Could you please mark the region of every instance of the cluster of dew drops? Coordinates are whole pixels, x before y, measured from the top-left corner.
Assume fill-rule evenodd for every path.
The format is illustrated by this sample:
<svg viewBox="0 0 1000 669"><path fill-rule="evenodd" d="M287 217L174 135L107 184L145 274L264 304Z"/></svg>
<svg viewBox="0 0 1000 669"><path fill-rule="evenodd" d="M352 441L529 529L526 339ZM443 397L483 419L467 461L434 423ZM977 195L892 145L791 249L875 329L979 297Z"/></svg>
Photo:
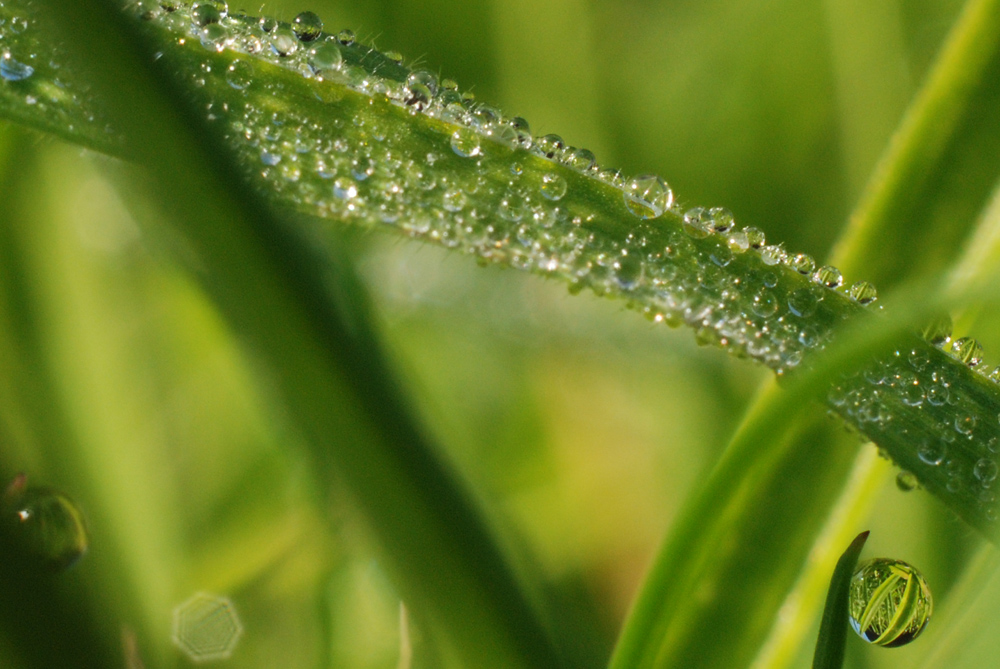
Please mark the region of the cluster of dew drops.
<svg viewBox="0 0 1000 669"><path fill-rule="evenodd" d="M209 92L208 120L220 122L251 177L260 179L277 197L320 217L392 226L410 236L466 252L484 263L496 263L568 280L571 290L618 296L656 322L693 327L699 343L718 345L738 356L756 359L782 375L800 364L806 352L826 347L837 320L877 302L876 288L863 280L847 287L839 270L767 242L759 228L737 228L732 213L723 208L682 208L668 184L655 174L628 179L619 171L600 166L591 150L569 146L558 135L535 136L524 118L506 116L432 72L404 67L401 55L360 45L350 30L324 34L320 17L303 11L289 23L232 12L224 1L136 0L128 7L144 20L163 25L179 44L198 43L211 52L236 54L227 61L205 60L193 83ZM924 342L910 351L899 351L833 386L826 403L863 435L881 444L880 436L891 440L892 405L918 412L945 405L957 408L976 405L958 390L953 366L929 356ZM948 492L972 498L994 519L998 416L956 410L919 434L919 465L948 470ZM312 88L322 103L342 101L345 89L445 124L447 141L417 153L406 130L374 113L339 116L331 103L329 118L317 119L288 105L267 105L268 95L259 95L256 73L262 62L288 69L320 84ZM939 327L924 334L929 343L991 381L1000 384L1000 368L985 368L980 345L970 338L953 339ZM622 218L635 221L627 236L601 233L608 207L591 209L579 192L618 190ZM30 78L33 70L0 43L0 76L9 83ZM211 70L225 61L224 73Z"/></svg>

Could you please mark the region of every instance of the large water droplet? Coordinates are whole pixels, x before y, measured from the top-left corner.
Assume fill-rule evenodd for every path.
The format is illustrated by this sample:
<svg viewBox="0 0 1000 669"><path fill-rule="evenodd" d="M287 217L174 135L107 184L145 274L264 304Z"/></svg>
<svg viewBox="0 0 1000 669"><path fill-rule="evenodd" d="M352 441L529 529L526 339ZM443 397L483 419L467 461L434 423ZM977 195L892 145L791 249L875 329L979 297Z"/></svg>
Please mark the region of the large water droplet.
<svg viewBox="0 0 1000 669"><path fill-rule="evenodd" d="M976 464L973 469L974 476L984 485L989 485L997 478L998 472L998 467L995 462L987 458L981 458Z"/></svg>
<svg viewBox="0 0 1000 669"><path fill-rule="evenodd" d="M713 207L708 211L710 227L713 231L721 233L728 232L734 226L735 222L734 216L731 211L723 207Z"/></svg>
<svg viewBox="0 0 1000 669"><path fill-rule="evenodd" d="M655 175L641 175L630 180L626 185L624 191L624 201L626 206L631 213L643 219L657 218L673 205L673 193L669 186L659 177Z"/></svg>
<svg viewBox="0 0 1000 669"><path fill-rule="evenodd" d="M31 66L23 63L14 59L9 52L5 52L0 57L0 77L7 81L20 81L28 78L33 75L35 69Z"/></svg>
<svg viewBox="0 0 1000 669"><path fill-rule="evenodd" d="M682 221L682 229L691 237L697 239L702 239L711 234L711 218L708 212L702 207L695 207L685 212Z"/></svg>
<svg viewBox="0 0 1000 669"><path fill-rule="evenodd" d="M933 607L931 592L923 576L911 565L903 561L881 558L860 563L851 580L849 603L849 618L852 629L865 641L887 647L897 647L909 643L921 633L932 615Z"/></svg>
<svg viewBox="0 0 1000 669"><path fill-rule="evenodd" d="M815 262L813 258L806 254L797 254L790 257L788 261L788 265L797 272L804 275L811 275L815 269Z"/></svg>
<svg viewBox="0 0 1000 669"><path fill-rule="evenodd" d="M305 11L298 14L292 21L292 28L298 39L304 42L309 42L318 38L322 33L323 23L318 15L310 11Z"/></svg>
<svg viewBox="0 0 1000 669"><path fill-rule="evenodd" d="M87 551L88 537L82 512L69 497L52 489L27 487L25 478L22 474L12 483L0 502L0 516L18 542L27 559L45 569L58 571L70 567Z"/></svg>
<svg viewBox="0 0 1000 669"><path fill-rule="evenodd" d="M943 462L946 452L946 445L937 441L928 441L920 446L918 450L918 457L925 463L932 466L938 466Z"/></svg>

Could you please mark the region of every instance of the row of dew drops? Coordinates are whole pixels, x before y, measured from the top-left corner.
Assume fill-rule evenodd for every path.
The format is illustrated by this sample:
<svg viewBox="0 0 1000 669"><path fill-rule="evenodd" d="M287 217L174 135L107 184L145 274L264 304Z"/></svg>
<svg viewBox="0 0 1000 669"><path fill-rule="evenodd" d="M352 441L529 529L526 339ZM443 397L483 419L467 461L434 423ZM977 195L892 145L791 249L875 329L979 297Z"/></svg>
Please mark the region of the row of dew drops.
<svg viewBox="0 0 1000 669"><path fill-rule="evenodd" d="M495 109L477 102L471 93L459 93L457 84L427 71L410 71L403 82L373 79L370 73L346 65L341 48L355 45L355 33L345 29L334 35L324 35L322 19L312 11L301 12L287 25L267 16L249 24L243 11L231 15L225 0L204 0L189 6L178 0L162 0L157 4L164 16L187 22L205 46L219 51L229 48L267 57L273 61L310 76L331 78L370 95L379 93L417 113L423 113L457 125L449 141L454 152L461 157L478 157L484 152L483 139L528 151L620 189L626 209L640 220L656 219L669 211L681 217L683 230L695 240L715 234L723 235L727 246L734 253L756 250L766 266L783 264L828 289L841 291L861 306L876 302L877 293L874 285L861 280L845 288L842 274L835 266L818 266L810 255L787 253L781 245L766 245L764 233L755 227L736 228L733 214L728 209L695 207L682 212L670 186L659 176L644 174L627 180L620 171L600 166L591 150L569 146L557 135L532 136L528 122L520 117L507 118ZM983 364L982 347L970 337L951 339L950 325L940 321L928 329L925 338L992 381L1000 384L1000 366L989 369ZM248 87L254 72L248 61L237 59L228 67L226 79L237 90ZM541 191L546 200L559 201L569 189L566 180L556 173L544 174ZM9 64L11 81L30 75L30 70L18 65L5 53L2 61ZM394 51L383 54L388 60L401 66L403 57ZM155 18L156 11L139 2L147 18ZM246 30L255 24L258 30Z"/></svg>

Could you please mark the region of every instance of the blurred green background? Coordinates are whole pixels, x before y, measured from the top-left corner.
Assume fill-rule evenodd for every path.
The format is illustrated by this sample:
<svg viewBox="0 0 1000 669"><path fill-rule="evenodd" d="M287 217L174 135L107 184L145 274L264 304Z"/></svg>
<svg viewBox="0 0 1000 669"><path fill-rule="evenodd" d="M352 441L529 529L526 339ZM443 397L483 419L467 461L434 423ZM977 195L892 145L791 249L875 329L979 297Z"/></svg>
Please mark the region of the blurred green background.
<svg viewBox="0 0 1000 669"><path fill-rule="evenodd" d="M229 664L241 667L398 667L401 607L348 497L328 501L319 494L297 435L260 376L203 294L131 217L156 213L113 186L115 165L52 140L30 137L4 175L7 262L2 301L9 319L4 335L1 460L4 472L26 471L33 482L59 487L77 500L90 520L92 547L84 561L65 576L108 607L108 634L123 609L158 639L138 648L162 666L191 664L170 646L171 609L199 590L225 594L239 610L245 633ZM270 2L262 11L287 21L304 8L318 12L331 32L347 27L382 49L395 50L475 92L476 98L528 119L535 134L554 132L630 174L655 171L669 181L683 204L723 205L788 248L824 259L961 5L957 0L870 3L863 0L690 1L545 0L316 2ZM397 367L432 434L481 498L514 553L537 562L553 601L576 614L568 635L595 657L606 657L646 566L684 499L712 466L766 372L695 345L691 333L653 326L615 302L567 294L565 287L510 271L477 268L471 259L380 233L350 236ZM889 480L872 519L868 553L907 559L923 570L936 594L944 592L974 537L922 492L901 494ZM907 651L871 651L852 638L850 667L893 667ZM419 629L409 629L416 667L439 666ZM975 332L991 352L1000 349L995 327ZM123 586L141 595L123 603Z"/></svg>

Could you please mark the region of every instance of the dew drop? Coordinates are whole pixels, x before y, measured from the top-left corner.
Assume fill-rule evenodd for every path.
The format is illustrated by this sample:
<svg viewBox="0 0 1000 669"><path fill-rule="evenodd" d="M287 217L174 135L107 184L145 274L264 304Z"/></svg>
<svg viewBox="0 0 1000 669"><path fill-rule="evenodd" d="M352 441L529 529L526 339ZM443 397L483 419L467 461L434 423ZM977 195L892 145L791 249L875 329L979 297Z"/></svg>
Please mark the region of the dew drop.
<svg viewBox="0 0 1000 669"><path fill-rule="evenodd" d="M542 182L540 190L543 197L552 201L557 201L563 198L568 190L568 186L566 180L560 175L553 173L548 173L542 176Z"/></svg>
<svg viewBox="0 0 1000 669"><path fill-rule="evenodd" d="M271 34L270 39L270 45L273 52L280 57L287 57L296 53L299 48L299 42L293 30L289 27L285 26L277 27Z"/></svg>
<svg viewBox="0 0 1000 669"><path fill-rule="evenodd" d="M271 33L279 25L276 19L269 17L261 17L259 21L259 25L262 31L266 33Z"/></svg>
<svg viewBox="0 0 1000 669"><path fill-rule="evenodd" d="M695 207L685 212L682 221L682 229L691 237L695 239L702 239L707 237L712 233L711 224L711 220L708 212L703 207Z"/></svg>
<svg viewBox="0 0 1000 669"><path fill-rule="evenodd" d="M458 128L453 133L450 139L450 144L454 153L462 157L475 157L481 155L482 151L481 146L481 138L479 134L472 130L467 128Z"/></svg>
<svg viewBox="0 0 1000 669"><path fill-rule="evenodd" d="M304 42L310 42L318 38L322 33L323 23L318 15L310 11L305 11L298 14L292 21L292 27L294 32L298 39Z"/></svg>
<svg viewBox="0 0 1000 669"><path fill-rule="evenodd" d="M947 450L945 445L936 441L928 441L921 445L918 450L918 457L925 463L932 466L938 466L943 462Z"/></svg>
<svg viewBox="0 0 1000 669"><path fill-rule="evenodd" d="M922 333L923 338L929 343L936 346L942 346L949 342L951 337L953 327L951 318L946 315L934 320L925 327Z"/></svg>
<svg viewBox="0 0 1000 669"><path fill-rule="evenodd" d="M813 315L818 307L819 297L814 291L819 289L813 288L801 288L792 292L788 298L788 305L791 312L795 315L800 317L807 318Z"/></svg>
<svg viewBox="0 0 1000 669"><path fill-rule="evenodd" d="M720 267L727 267L731 262L734 255L729 246L721 246L712 250L709 255L710 260L716 265Z"/></svg>
<svg viewBox="0 0 1000 669"><path fill-rule="evenodd" d="M908 492L914 490L918 485L918 480L915 474L906 470L901 470L896 477L896 485L899 490L903 492Z"/></svg>
<svg viewBox="0 0 1000 669"><path fill-rule="evenodd" d="M462 210L466 205L467 199L465 193L458 189L444 191L442 198L442 205L445 210L452 212L457 212Z"/></svg>
<svg viewBox="0 0 1000 669"><path fill-rule="evenodd" d="M861 563L857 568L851 580L849 603L849 616L852 629L865 641L887 647L896 647L904 645L915 639L925 627L933 612L932 596L925 579L912 565L902 561L883 558L878 558Z"/></svg>
<svg viewBox="0 0 1000 669"><path fill-rule="evenodd" d="M530 131L530 127L528 121L521 117L515 117L510 120L509 124L515 131L517 137L518 145L523 149L530 149L533 143L533 138Z"/></svg>
<svg viewBox="0 0 1000 669"><path fill-rule="evenodd" d="M755 249L761 249L765 244L765 237L764 232L755 227L746 227L743 231L747 239L749 247Z"/></svg>
<svg viewBox="0 0 1000 669"><path fill-rule="evenodd" d="M833 266L828 265L820 268L816 271L813 277L817 283L828 288L835 289L841 286L843 282L843 276L839 269Z"/></svg>
<svg viewBox="0 0 1000 669"><path fill-rule="evenodd" d="M4 52L0 58L0 77L7 81L20 81L31 77L34 73L34 68L28 65L14 59L9 52Z"/></svg>
<svg viewBox="0 0 1000 669"><path fill-rule="evenodd" d="M997 478L998 472L998 467L995 462L987 458L981 458L976 464L973 469L973 474L984 486L988 486Z"/></svg>
<svg viewBox="0 0 1000 669"><path fill-rule="evenodd" d="M731 211L723 207L715 207L710 209L708 213L710 226L713 231L721 233L727 232L734 226L735 220Z"/></svg>
<svg viewBox="0 0 1000 669"><path fill-rule="evenodd" d="M348 177L340 177L335 180L333 184L333 191L335 196L343 200L350 200L357 197L359 191L356 183Z"/></svg>
<svg viewBox="0 0 1000 669"><path fill-rule="evenodd" d="M561 137L554 134L549 134L535 139L532 149L535 152L549 159L557 159L560 157L565 145Z"/></svg>
<svg viewBox="0 0 1000 669"><path fill-rule="evenodd" d="M815 262L813 258L806 254L798 254L789 257L787 261L789 266L800 274L809 275L813 273L815 269Z"/></svg>
<svg viewBox="0 0 1000 669"><path fill-rule="evenodd" d="M630 180L625 186L623 194L625 205L632 214L642 219L653 219L658 217L673 205L673 194L669 186L659 177L655 175L641 175Z"/></svg>
<svg viewBox="0 0 1000 669"><path fill-rule="evenodd" d="M772 266L776 265L781 262L787 256L781 245L761 246L760 251L761 258L765 265Z"/></svg>
<svg viewBox="0 0 1000 669"><path fill-rule="evenodd" d="M233 88L239 90L244 90L251 84L253 77L253 66L249 61L241 59L236 59L231 63L227 69L225 77L228 84Z"/></svg>
<svg viewBox="0 0 1000 669"><path fill-rule="evenodd" d="M982 363L982 357L983 351L982 347L975 339L968 337L956 339L952 345L952 353L958 360L970 367L975 367Z"/></svg>
<svg viewBox="0 0 1000 669"><path fill-rule="evenodd" d="M310 49L309 54L309 63L316 72L321 74L334 71L340 69L343 62L343 57L339 47L331 41L327 41Z"/></svg>
<svg viewBox="0 0 1000 669"><path fill-rule="evenodd" d="M779 308L778 300L770 290L762 290L754 296L751 307L755 314L763 318L767 318L776 314Z"/></svg>
<svg viewBox="0 0 1000 669"><path fill-rule="evenodd" d="M877 292L875 288L871 283L864 281L860 281L853 284L848 290L848 295L860 304L865 305L869 304L875 301L877 297Z"/></svg>
<svg viewBox="0 0 1000 669"><path fill-rule="evenodd" d="M565 152L563 159L564 164L572 168L581 172L586 172L595 166L596 162L596 157L592 152L584 148L580 148Z"/></svg>
<svg viewBox="0 0 1000 669"><path fill-rule="evenodd" d="M975 428L977 421L976 415L970 414L961 414L955 417L955 429L960 433L967 436L972 434Z"/></svg>
<svg viewBox="0 0 1000 669"><path fill-rule="evenodd" d="M88 548L88 537L82 512L69 497L53 489L27 487L26 478L22 474L9 486L0 503L2 521L7 524L27 559L41 568L54 571L61 571L71 566L79 560Z"/></svg>
<svg viewBox="0 0 1000 669"><path fill-rule="evenodd" d="M337 36L337 40L342 44L346 46L350 46L354 44L355 40L355 35L353 31L349 29L344 29L339 32Z"/></svg>
<svg viewBox="0 0 1000 669"><path fill-rule="evenodd" d="M228 7L226 3L215 0L207 0L202 2L198 2L193 5L190 12L192 23L199 27L204 27L209 25L218 23L228 15Z"/></svg>

